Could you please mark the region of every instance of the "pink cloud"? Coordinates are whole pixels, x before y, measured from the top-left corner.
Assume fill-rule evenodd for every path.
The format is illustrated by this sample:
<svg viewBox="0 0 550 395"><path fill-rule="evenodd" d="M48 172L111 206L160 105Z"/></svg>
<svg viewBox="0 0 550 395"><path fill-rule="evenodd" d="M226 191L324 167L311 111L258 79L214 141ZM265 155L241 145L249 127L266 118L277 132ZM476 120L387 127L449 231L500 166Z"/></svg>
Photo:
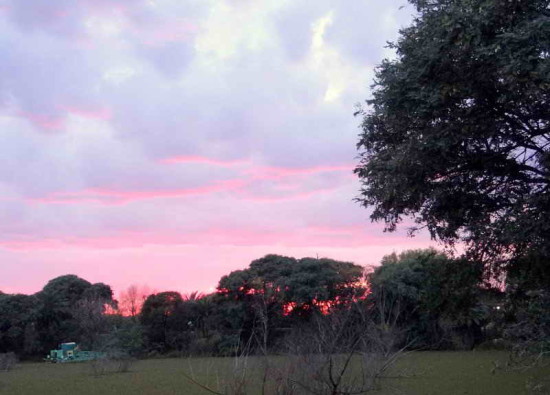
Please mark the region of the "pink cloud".
<svg viewBox="0 0 550 395"><path fill-rule="evenodd" d="M246 172L251 177L257 179L271 179L324 173L335 172L348 172L351 174L355 167L352 163L348 165L327 165L308 167L249 167ZM184 155L182 156L176 156L162 159L160 163L173 164L182 164L191 163L206 164L224 167L231 167L245 165L251 165L252 161L243 159L231 160L220 160L197 155Z"/></svg>
<svg viewBox="0 0 550 395"><path fill-rule="evenodd" d="M83 117L91 119L106 120L110 119L112 116L112 112L109 108L103 107L87 107L65 106L61 106L60 108L70 113Z"/></svg>
<svg viewBox="0 0 550 395"><path fill-rule="evenodd" d="M66 191L54 192L46 196L26 198L28 202L42 204L88 204L119 205L141 200L172 198L182 198L194 196L214 194L222 192L234 192L235 197L242 200L262 203L279 202L308 199L320 195L333 193L341 187L341 183L336 183L332 180L316 180L312 178L310 183L308 178L317 174L328 173L346 173L350 170L351 166L321 166L301 168L254 167L246 166L251 162L247 160L223 160L213 159L206 157L189 155L191 156L179 156L163 159L160 163L173 164L202 164L227 168L237 168L241 175L229 180L216 181L206 185L195 187L171 189L152 189L148 188L137 190L116 189L109 187L99 187L73 191ZM96 112L87 115L95 116ZM244 165L245 170L239 169Z"/></svg>
<svg viewBox="0 0 550 395"><path fill-rule="evenodd" d="M281 202L295 200L299 200L308 199L315 196L322 194L328 194L338 189L337 187L332 187L300 192L301 191L287 191L283 194L278 195L271 195L267 194L263 196L244 191L238 191L239 196L243 199L255 202L265 203L276 202Z"/></svg>
<svg viewBox="0 0 550 395"><path fill-rule="evenodd" d="M248 191L244 188L248 183L246 180L236 179L234 180L222 181L211 185L194 188L167 190L155 190L129 191L95 188L72 192L59 192L43 197L27 198L27 202L39 204L57 204L61 205L72 204L87 204L85 203L108 205L119 205L141 200L173 198L183 198L192 196L213 194L226 191L235 191L238 198L249 201L261 203L280 202L295 200L304 200L322 194L329 194L339 188L326 188L300 192L301 191L288 191L283 194L277 195L270 194L261 195Z"/></svg>
<svg viewBox="0 0 550 395"><path fill-rule="evenodd" d="M43 204L66 204L95 203L117 205L139 200L170 198L182 198L191 196L204 195L237 189L244 185L244 181L238 179L221 181L212 184L199 187L167 190L140 190L136 191L111 189L105 188L92 188L80 191L64 192L57 192L45 197L37 198L29 198L28 201Z"/></svg>
<svg viewBox="0 0 550 395"><path fill-rule="evenodd" d="M309 226L307 229L312 232L316 233L327 234L347 234L361 232L366 228L362 225L350 225L348 226Z"/></svg>
<svg viewBox="0 0 550 395"><path fill-rule="evenodd" d="M26 119L36 126L42 129L53 131L54 130L61 130L64 126L64 120L63 118L45 114L26 112L28 111L19 111L18 115Z"/></svg>
<svg viewBox="0 0 550 395"><path fill-rule="evenodd" d="M47 239L25 240L4 240L0 241L0 247L11 250L22 250L26 251L39 250L58 249L63 248L66 244L59 240L45 238Z"/></svg>
<svg viewBox="0 0 550 395"><path fill-rule="evenodd" d="M18 111L16 114L21 117L25 118L35 126L41 129L51 131L64 129L65 125L65 120L63 116L29 112L30 111ZM56 108L61 111L68 112L83 117L93 119L107 120L112 117L112 113L110 109L103 107L87 107L65 106L57 106Z"/></svg>
<svg viewBox="0 0 550 395"><path fill-rule="evenodd" d="M333 172L348 172L351 174L355 166L351 165L324 165L326 166L303 167L261 167L249 170L253 176L265 179L273 179L296 176L308 175Z"/></svg>
<svg viewBox="0 0 550 395"><path fill-rule="evenodd" d="M223 167L232 167L251 163L247 160L222 160L214 159L206 157L194 155L189 155L187 156L178 156L162 159L160 163L173 164L204 164Z"/></svg>
<svg viewBox="0 0 550 395"><path fill-rule="evenodd" d="M418 246L426 245L426 240L407 238L402 235L394 234L390 236L371 235L359 227L335 227L325 228L311 227L287 229L269 229L240 227L236 228L218 227L185 231L161 231L157 232L145 231L120 231L104 236L83 236L61 235L57 237L35 237L24 236L1 240L0 247L10 250L23 251L59 250L71 247L103 250L116 249L131 249L154 245L161 246L191 245L198 246L215 245L260 246L313 247L317 246L322 247L354 248L372 245L391 247L397 243L405 245Z"/></svg>

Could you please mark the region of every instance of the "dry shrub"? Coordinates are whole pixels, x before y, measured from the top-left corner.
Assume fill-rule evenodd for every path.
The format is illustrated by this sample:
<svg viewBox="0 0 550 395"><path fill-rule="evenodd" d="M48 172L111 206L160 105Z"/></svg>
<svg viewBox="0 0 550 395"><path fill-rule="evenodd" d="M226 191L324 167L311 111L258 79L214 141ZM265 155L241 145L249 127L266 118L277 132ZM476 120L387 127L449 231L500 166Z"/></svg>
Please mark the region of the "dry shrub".
<svg viewBox="0 0 550 395"><path fill-rule="evenodd" d="M0 371L4 371L6 372L12 369L16 365L18 361L16 355L12 352L8 352L10 353L0 353Z"/></svg>
<svg viewBox="0 0 550 395"><path fill-rule="evenodd" d="M380 380L385 377L388 370L405 350L397 346L400 342L401 333L391 322L379 320L373 322L358 305L351 308L333 312L330 316L315 316L311 325L297 330L287 339L287 363L274 374L277 395L290 395L307 393L319 395L346 394L356 394L369 392L378 388Z"/></svg>
<svg viewBox="0 0 550 395"><path fill-rule="evenodd" d="M91 374L97 377L102 375L128 372L135 362L135 358L125 354L114 354L110 355L107 355L103 357L92 360L90 363Z"/></svg>
<svg viewBox="0 0 550 395"><path fill-rule="evenodd" d="M262 357L256 357L254 366L249 366L250 346L245 346L243 352L235 357L232 369L216 387L204 384L192 373L184 375L189 381L210 393L218 395L240 395L250 393L250 388L255 388L255 393L266 395L298 395L302 394L325 395L347 395L364 393L378 389L380 380L387 376L388 370L403 353L406 347L398 348L402 343L402 332L395 326L395 321L380 315L375 321L366 314L363 306L355 305L340 311L334 311L328 316L315 316L310 323L293 329L286 339L286 345L280 350L278 359L280 363L270 362L267 349L262 349ZM263 378L260 391L257 387L255 377L262 360Z"/></svg>

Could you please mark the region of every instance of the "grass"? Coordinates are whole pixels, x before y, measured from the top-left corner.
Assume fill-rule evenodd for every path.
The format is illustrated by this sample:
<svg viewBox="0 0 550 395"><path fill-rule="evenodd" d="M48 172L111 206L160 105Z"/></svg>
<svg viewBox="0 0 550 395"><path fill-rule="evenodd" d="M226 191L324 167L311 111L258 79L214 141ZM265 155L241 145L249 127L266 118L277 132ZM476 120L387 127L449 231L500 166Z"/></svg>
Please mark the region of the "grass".
<svg viewBox="0 0 550 395"><path fill-rule="evenodd" d="M22 363L12 371L0 373L0 394L81 394L175 394L196 395L208 393L187 381L184 373L192 371L197 380L215 387L218 380L223 380L223 375L232 371L233 358L194 358L192 359L155 359L138 361L127 373L110 374L97 377L92 376L89 363L57 364L35 363ZM414 352L403 357L390 375L395 376L383 380L381 390L374 392L378 395L394 394L429 395L455 394L512 395L530 394L528 387L532 384L548 378L550 374L550 367L539 368L526 371L499 371L492 373L494 362L504 363L507 357L506 352L490 351L476 351L472 352ZM259 380L261 361L250 357L248 364L250 374ZM284 363L283 357L276 357L272 359L273 364Z"/></svg>

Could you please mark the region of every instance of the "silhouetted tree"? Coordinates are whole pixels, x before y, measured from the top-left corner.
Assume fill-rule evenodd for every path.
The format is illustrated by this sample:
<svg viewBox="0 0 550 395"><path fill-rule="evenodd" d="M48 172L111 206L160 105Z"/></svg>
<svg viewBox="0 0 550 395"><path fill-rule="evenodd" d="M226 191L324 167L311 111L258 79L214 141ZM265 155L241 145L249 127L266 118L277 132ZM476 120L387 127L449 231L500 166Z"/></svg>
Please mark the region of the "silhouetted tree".
<svg viewBox="0 0 550 395"><path fill-rule="evenodd" d="M147 286L140 286L133 284L124 291L121 294L118 306L120 312L124 315L129 316L134 318L138 316L145 301L148 296L152 293Z"/></svg>
<svg viewBox="0 0 550 395"><path fill-rule="evenodd" d="M183 321L185 317L178 313L184 300L178 292L162 292L150 295L145 301L142 308L140 316L140 321L144 328L148 343L151 348L156 348L161 351L172 348L177 348L178 344L178 336L185 330L187 323Z"/></svg>
<svg viewBox="0 0 550 395"><path fill-rule="evenodd" d="M95 314L91 310L98 310L102 315L106 305L116 306L116 304L112 297L112 290L108 285L101 283L93 284L75 275L64 275L51 280L46 285L40 292L36 294L39 302L39 309L37 319L37 328L44 351L54 347L61 342L72 341L80 341L83 336L82 324L85 322L74 317L77 310L80 315ZM77 307L85 305L89 308L93 303L94 307L88 312L79 311Z"/></svg>
<svg viewBox="0 0 550 395"><path fill-rule="evenodd" d="M248 269L234 271L220 280L218 290L221 300L221 305L230 310L225 321L231 329L240 331L243 338L247 339L254 331L262 328L263 348L268 342L267 337L274 337L268 332L287 330L292 323L307 319L316 312L328 312L331 307L348 303L366 292L361 283L364 268L349 262L343 262L325 258L320 259L308 258L297 259L278 255L268 255L251 263Z"/></svg>
<svg viewBox="0 0 550 395"><path fill-rule="evenodd" d="M35 351L36 345L35 339L30 337L34 335L35 321L38 313L37 304L38 300L35 296L18 294L12 295L4 295L0 299L0 353L14 352L20 354L31 354Z"/></svg>
<svg viewBox="0 0 550 395"><path fill-rule="evenodd" d="M511 256L521 256L528 249L550 256L550 105L550 13L547 0L454 0L410 0L419 13L411 26L401 31L399 40L390 46L397 52L397 59L383 61L376 73L373 95L364 114L359 144L361 161L355 171L362 182L360 204L373 209L371 219L384 222L391 232L404 217L412 217L416 223L412 230L426 226L433 237L450 244L458 240L466 242L469 252L478 259L482 258L496 269Z"/></svg>
<svg viewBox="0 0 550 395"><path fill-rule="evenodd" d="M372 314L385 316L385 321L394 322L407 332L408 341L415 340L414 345L418 347L443 348L456 347L472 347L475 341L479 339L484 311L479 301L479 293L482 273L480 265L468 262L463 259L452 259L434 249L405 251L399 255L393 254L383 257L381 266L377 267L368 277L371 292L366 300L373 305Z"/></svg>

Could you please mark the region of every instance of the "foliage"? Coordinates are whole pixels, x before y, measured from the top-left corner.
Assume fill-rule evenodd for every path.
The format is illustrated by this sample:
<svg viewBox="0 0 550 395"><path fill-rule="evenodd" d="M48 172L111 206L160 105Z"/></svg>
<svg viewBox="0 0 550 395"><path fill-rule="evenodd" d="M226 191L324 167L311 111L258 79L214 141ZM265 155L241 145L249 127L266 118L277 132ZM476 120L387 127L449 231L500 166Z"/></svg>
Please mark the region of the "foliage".
<svg viewBox="0 0 550 395"><path fill-rule="evenodd" d="M97 303L102 305L104 312L107 306L115 309L117 308L117 302L113 296L113 292L110 286L106 284L102 283L94 283L84 291L80 300L85 300L97 302Z"/></svg>
<svg viewBox="0 0 550 395"><path fill-rule="evenodd" d="M506 297L503 309L504 318L502 324L503 336L512 347L513 353L521 356L520 360L532 358L537 359L540 353L550 353L550 272L549 257L538 253L532 252L512 260L510 264L506 281Z"/></svg>
<svg viewBox="0 0 550 395"><path fill-rule="evenodd" d="M516 301L513 305L514 309L514 319L509 325L505 331L505 337L514 344L514 348L522 352L527 351L534 354L543 353L550 353L550 293L545 290L540 290L536 291L528 291L525 296L520 302Z"/></svg>
<svg viewBox="0 0 550 395"><path fill-rule="evenodd" d="M111 288L107 285L102 283L93 284L74 275L64 275L49 281L43 289L35 295L39 299L38 313L36 321L37 329L44 352L54 347L61 342L72 341L89 341L93 343L95 332L102 324L102 318L106 305L116 306Z"/></svg>
<svg viewBox="0 0 550 395"><path fill-rule="evenodd" d="M140 321L146 331L147 342L151 348L158 348L159 351L176 348L177 344L177 337L187 324L181 315L177 313L183 302L181 295L177 292L168 291L150 295L144 302L140 316Z"/></svg>
<svg viewBox="0 0 550 395"><path fill-rule="evenodd" d="M82 299L77 302L74 307L72 313L72 317L76 325L79 343L84 349L97 350L102 347L102 338L110 329L109 317L105 314L105 308L102 300L94 299Z"/></svg>
<svg viewBox="0 0 550 395"><path fill-rule="evenodd" d="M28 342L30 335L34 329L34 322L36 318L37 310L36 312L37 298L34 296L18 294L14 295L6 295L0 298L0 353L13 352L20 354L32 353L34 350L34 345Z"/></svg>
<svg viewBox="0 0 550 395"><path fill-rule="evenodd" d="M92 287L91 283L75 275L63 275L51 280L45 285L40 294L41 297L49 297L54 299L56 303L56 307L61 310L62 309L68 311L77 301L82 299L86 292Z"/></svg>
<svg viewBox="0 0 550 395"><path fill-rule="evenodd" d="M533 251L529 251L529 253L511 260L508 269L506 279L506 287L509 297L513 299L520 299L524 297L527 292L543 289L550 290L550 256Z"/></svg>
<svg viewBox="0 0 550 395"><path fill-rule="evenodd" d="M143 327L132 319L127 317L117 316L110 317L113 322L112 328L105 338L105 349L118 350L130 356L138 356L142 354L144 349L144 335Z"/></svg>
<svg viewBox="0 0 550 395"><path fill-rule="evenodd" d="M362 305L370 318L355 314L350 316L355 326L369 321L369 338L378 344L387 344L384 355L414 339L416 347L443 348L471 347L480 337L495 332L501 333L503 327L527 330L544 318L542 311L548 305L534 299L524 291L528 288L537 292L545 280L522 275L529 266L525 262L514 264L517 269L508 279L507 292L511 307L497 311L494 307L502 302L501 292L481 288L481 266L461 259L452 259L434 250L419 250L385 256L381 265L368 275L366 284L362 266L333 260L307 258L297 259L275 255L268 255L252 262L248 268L231 273L220 280L218 292L208 295L194 293L183 296L176 292L160 292L147 297L138 316L112 314L117 310L105 308L117 304L108 285L90 283L75 276L62 276L51 281L36 295L0 295L0 352L14 352L23 357L42 356L62 342L75 341L85 349L98 350L115 350L133 356L168 354L182 355L233 355L245 346L254 353L264 355L284 350L285 339L318 321L318 317L329 317L351 310L353 306ZM499 323L489 331L488 319ZM545 268L544 264L530 261L537 267Z"/></svg>
<svg viewBox="0 0 550 395"><path fill-rule="evenodd" d="M372 307L373 314L385 314L387 322L395 322L407 331L408 342L414 340L416 347L444 348L453 347L472 347L475 340L479 337L484 311L479 301L481 278L481 267L461 259L452 259L432 249L406 251L399 255L393 254L384 257L381 265L370 274L368 279L371 290L368 300Z"/></svg>
<svg viewBox="0 0 550 395"><path fill-rule="evenodd" d="M316 311L326 302L334 302L340 299L343 301L354 297L361 291L359 283L363 275L363 268L350 262L343 262L325 258L306 258L298 259L276 255L268 255L260 259L253 261L248 269L233 272L221 279L217 290L227 295L229 299L244 300L248 297L259 294L265 295L282 310L284 303L295 303L294 311L299 314Z"/></svg>
<svg viewBox="0 0 550 395"><path fill-rule="evenodd" d="M254 333L259 336L256 340L259 346L265 348L271 345L293 325L307 320L314 314L320 312L326 313L333 307L350 303L366 291L361 285L363 274L363 268L352 263L323 258L306 258L298 259L277 255L267 255L262 258L253 261L247 269L235 271L221 278L218 287L218 312L225 317L222 322L227 331L239 331L241 340L247 339Z"/></svg>
<svg viewBox="0 0 550 395"><path fill-rule="evenodd" d="M420 226L426 226L434 237L452 245L459 238L468 244L470 253L489 262L498 263L510 256L520 256L527 248L548 254L550 243L550 122L549 99L550 77L550 16L548 0L409 0L417 7L418 15L411 26L401 31L399 40L390 46L398 53L396 60L385 60L377 70L373 96L364 115L359 143L361 161L355 171L363 183L359 200L362 205L373 208L371 219L384 222L391 232L404 217L412 217L416 223L413 232Z"/></svg>

